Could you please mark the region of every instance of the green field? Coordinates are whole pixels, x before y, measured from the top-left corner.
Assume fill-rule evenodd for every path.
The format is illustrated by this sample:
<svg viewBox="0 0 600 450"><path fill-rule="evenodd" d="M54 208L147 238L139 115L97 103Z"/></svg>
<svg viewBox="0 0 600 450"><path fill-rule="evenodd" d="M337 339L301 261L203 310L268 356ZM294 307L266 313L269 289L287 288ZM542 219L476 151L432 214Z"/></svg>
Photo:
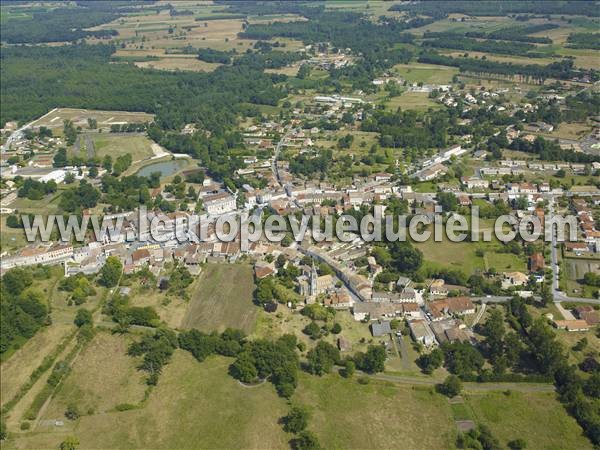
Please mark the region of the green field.
<svg viewBox="0 0 600 450"><path fill-rule="evenodd" d="M415 83L422 82L426 84L445 84L449 83L454 75L458 74L458 69L453 67L437 65L432 65L417 63L413 63L409 64L399 64L394 66L394 71L403 79L411 83Z"/></svg>
<svg viewBox="0 0 600 450"><path fill-rule="evenodd" d="M415 388L395 386L387 383L373 382L367 385L361 385L355 380L347 380L335 375L326 376L321 378L303 375L298 389L292 400L311 407L313 416L310 422L309 429L316 433L323 448L399 448L408 449L429 448L433 449L450 448L455 440L454 426L451 420L450 406L445 398L435 393L429 388Z"/></svg>
<svg viewBox="0 0 600 450"><path fill-rule="evenodd" d="M182 328L196 328L202 331L224 330L225 328L230 327L242 329L248 333L253 330L258 309L252 302L252 293L254 289L253 275L251 266L243 264L210 264L204 267L199 282L195 284L195 289L191 296L191 300L182 323Z"/></svg>
<svg viewBox="0 0 600 450"><path fill-rule="evenodd" d="M400 445L402 449L453 448L456 436L455 419L471 419L487 425L503 446L511 439L524 438L531 449L591 448L578 426L551 393L530 392L492 392L463 394L465 404L450 405L447 398L435 393L431 387L412 387L373 380L367 385L359 384L356 379L344 379L335 373L321 377L301 373L297 390L291 399L292 403L306 406L312 412L308 428L317 435L323 448L394 448ZM104 412L94 411L73 422L67 421L63 429L46 424L31 432L15 433L3 448L55 448L68 435L74 435L81 441L81 448L285 448L292 435L284 433L278 421L288 410L286 402L277 396L271 384L267 383L252 387L245 387L226 374L231 358L214 356L199 364L188 352L176 350L170 363L164 368L158 384L151 392L147 400L134 409L118 412L111 409ZM81 401L80 383L84 383L96 394L116 402L136 384L137 372L131 379L132 360L119 356L117 363L106 359L116 341L124 338L105 335L96 344L108 344L108 350L95 355L94 343L83 352L59 393L49 404L47 417L54 416L68 403ZM93 361L109 369L114 381L94 382ZM124 343L116 343L121 351Z"/></svg>
<svg viewBox="0 0 600 450"><path fill-rule="evenodd" d="M385 104L386 108L394 111L400 108L403 110L410 110L425 111L430 108L442 108L441 104L435 102L428 97L428 93L418 92L406 92L398 96L393 97L387 102Z"/></svg>
<svg viewBox="0 0 600 450"><path fill-rule="evenodd" d="M164 368L158 385L142 408L119 412L114 411L84 416L69 426L70 430L55 428L47 432L36 431L20 435L7 443L6 448L56 448L66 435L74 435L81 441L81 448L159 448L163 449L186 448L285 448L290 437L284 433L277 421L288 411L285 402L276 394L270 382L250 389L242 386L226 373L232 359L213 357L199 364L189 353L177 350L169 364ZM99 390L108 398L117 394L108 387L99 386ZM121 372L109 374L118 378L125 374ZM63 400L76 401L77 397L67 398Z"/></svg>
<svg viewBox="0 0 600 450"><path fill-rule="evenodd" d="M44 415L44 419L50 420L62 417L67 407L71 404L76 404L83 414L101 414L112 410L119 404L125 403L134 404L139 403L144 395L145 386L143 374L136 370L135 360L127 355L127 348L132 338L100 332L95 337L86 347L78 357L73 365L71 372L61 385ZM111 376L107 377L108 372Z"/></svg>
<svg viewBox="0 0 600 450"><path fill-rule="evenodd" d="M27 244L26 237L23 229L17 228L11 228L6 225L7 214L0 217L0 229L3 231L0 234L0 249L2 252L7 251L12 251L17 250L21 248Z"/></svg>
<svg viewBox="0 0 600 450"><path fill-rule="evenodd" d="M94 144L94 152L96 157L102 158L108 154L114 159L119 156L127 153L131 154L133 161L138 161L153 156L152 145L152 141L144 136L113 136L108 134L94 136L93 140Z"/></svg>
<svg viewBox="0 0 600 450"><path fill-rule="evenodd" d="M470 393L466 395L467 403L473 413L475 421L487 425L504 446L508 441L518 438L526 439L528 449L585 449L592 448L591 444L582 434L582 430L573 418L569 416L564 408L556 399L555 394L549 393L526 393L513 391L508 395L499 392L480 394Z"/></svg>
<svg viewBox="0 0 600 450"><path fill-rule="evenodd" d="M484 262L483 258L476 255L477 245L467 242L452 242L446 239L441 242L435 242L432 238L425 242L419 243L415 243L416 248L422 251L427 264L437 267L442 266L463 271L468 275L478 270L484 270Z"/></svg>

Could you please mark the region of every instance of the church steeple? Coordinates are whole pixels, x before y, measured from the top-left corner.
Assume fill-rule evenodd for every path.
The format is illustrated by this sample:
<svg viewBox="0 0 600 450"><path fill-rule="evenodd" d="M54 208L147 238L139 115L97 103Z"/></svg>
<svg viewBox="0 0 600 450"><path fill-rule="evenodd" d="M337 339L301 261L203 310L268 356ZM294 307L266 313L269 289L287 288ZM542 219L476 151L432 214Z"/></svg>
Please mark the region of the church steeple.
<svg viewBox="0 0 600 450"><path fill-rule="evenodd" d="M312 268L310 278L310 295L312 296L317 295L317 281L318 275L313 259L312 264Z"/></svg>

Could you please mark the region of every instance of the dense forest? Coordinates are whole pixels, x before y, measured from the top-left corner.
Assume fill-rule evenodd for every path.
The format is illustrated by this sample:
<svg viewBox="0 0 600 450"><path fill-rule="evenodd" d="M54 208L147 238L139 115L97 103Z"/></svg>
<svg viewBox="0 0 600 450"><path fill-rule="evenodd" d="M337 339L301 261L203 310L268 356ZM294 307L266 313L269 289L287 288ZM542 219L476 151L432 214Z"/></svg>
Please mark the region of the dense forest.
<svg viewBox="0 0 600 450"><path fill-rule="evenodd" d="M285 37L299 39L307 43L330 42L335 48L351 48L355 53L359 53L366 57L370 54L391 48L394 44L413 41L410 35L403 36L402 32L411 28L429 24L433 20L416 18L403 22L381 16L377 22L372 22L358 13L337 11L331 12L324 12L316 8L305 8L301 13L311 21L277 22L269 24L251 24L239 35L244 38L266 40L276 37Z"/></svg>
<svg viewBox="0 0 600 450"><path fill-rule="evenodd" d="M361 125L361 131L379 132L379 141L382 146L395 148L410 147L429 148L433 147L442 148L447 145L447 128L452 121L447 111L440 111L434 112L424 118L419 118L414 111L400 111L392 112L381 110L376 110L366 116Z"/></svg>
<svg viewBox="0 0 600 450"><path fill-rule="evenodd" d="M213 63L229 64L231 61L232 53L223 51L216 50L209 48L202 48L197 51L198 59L206 62Z"/></svg>
<svg viewBox="0 0 600 450"><path fill-rule="evenodd" d="M2 107L0 123L4 124L8 120L26 121L40 116L55 107L69 107L134 111L142 111L156 114L156 124L165 129L181 128L185 123L195 122L205 129L219 132L234 124L239 103L274 104L285 95L273 84L283 76L264 74L261 70L242 64L221 67L210 73L177 73L140 69L130 64L109 64L110 55L116 50L112 45L78 45L57 47L13 47L0 49L0 72L2 79L1 93Z"/></svg>
<svg viewBox="0 0 600 450"><path fill-rule="evenodd" d="M116 35L116 31L111 29L94 31L84 30L86 29L110 22L129 12L137 11L136 6L153 4L155 1L78 1L76 6L50 8L42 6L34 8L27 8L32 17L21 17L17 20L8 20L2 22L2 40L12 44L73 41L88 37L107 38ZM10 8L11 2L3 2L3 9L6 5L6 15L14 11ZM147 8L146 11L150 12L153 8Z"/></svg>
<svg viewBox="0 0 600 450"><path fill-rule="evenodd" d="M536 1L488 1L464 1L430 1L414 3L403 3L394 5L388 10L393 11L406 11L415 14L437 17L441 14L445 15L455 13L464 14L472 16L504 16L508 14L522 14L526 13L533 14L579 15L593 17L600 17L600 11L584 1L566 1L562 2Z"/></svg>
<svg viewBox="0 0 600 450"><path fill-rule="evenodd" d="M0 308L0 356L13 346L21 344L34 335L40 327L47 323L49 319L45 295L42 291L33 287L34 279L40 280L48 277L48 267L29 269L13 268L4 274L0 288L1 297Z"/></svg>

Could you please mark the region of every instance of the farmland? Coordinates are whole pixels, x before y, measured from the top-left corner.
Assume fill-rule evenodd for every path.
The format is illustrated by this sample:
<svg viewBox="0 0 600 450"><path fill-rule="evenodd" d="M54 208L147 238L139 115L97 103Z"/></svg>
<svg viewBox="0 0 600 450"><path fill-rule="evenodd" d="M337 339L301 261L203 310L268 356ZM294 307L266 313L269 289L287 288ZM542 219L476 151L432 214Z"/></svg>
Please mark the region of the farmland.
<svg viewBox="0 0 600 450"><path fill-rule="evenodd" d="M247 332L253 331L257 308L252 302L252 293L254 289L252 270L250 266L242 264L228 265L210 264L205 267L192 295L188 308L181 324L181 328L196 328L202 331L211 331L215 330L222 331L228 327L240 328Z"/></svg>
<svg viewBox="0 0 600 450"><path fill-rule="evenodd" d="M100 26L95 29L114 29L119 33L113 40L120 46L114 57L134 62L137 67L163 70L211 71L217 68L220 64L208 63L198 60L194 54L180 54L181 49L190 46L194 48L209 48L221 51L233 51L242 54L253 46L256 41L238 38L237 34L242 31L243 19L216 12L221 8L208 4L178 2L178 8L193 11L194 15L171 16L166 9L157 14L141 14L128 16ZM298 20L302 18L292 15L251 17L247 20L251 23L263 23L275 20L279 21ZM285 51L294 51L300 47L302 43L289 39L279 39L286 46L280 48ZM153 60L145 60L149 56Z"/></svg>
<svg viewBox="0 0 600 450"><path fill-rule="evenodd" d="M422 64L420 63L413 63L409 64L400 64L393 67L398 76L410 83L435 83L444 84L449 83L452 79L452 77L458 73L458 69L452 67Z"/></svg>

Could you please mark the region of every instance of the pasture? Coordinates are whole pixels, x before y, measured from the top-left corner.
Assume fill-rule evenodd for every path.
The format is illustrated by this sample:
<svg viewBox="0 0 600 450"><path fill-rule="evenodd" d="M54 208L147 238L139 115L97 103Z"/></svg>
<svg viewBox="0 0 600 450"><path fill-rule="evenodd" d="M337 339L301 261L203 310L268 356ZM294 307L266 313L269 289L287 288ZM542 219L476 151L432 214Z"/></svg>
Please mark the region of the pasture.
<svg viewBox="0 0 600 450"><path fill-rule="evenodd" d="M4 361L0 367L2 374L0 378L0 401L2 405L11 400L17 393L19 389L29 378L31 374L42 362L46 356L51 354L59 345L68 334L74 329L74 325L60 324L54 324L40 330L19 349L14 352Z"/></svg>
<svg viewBox="0 0 600 450"><path fill-rule="evenodd" d="M181 328L195 328L207 332L215 330L222 331L229 327L242 329L247 333L251 332L254 328L258 307L253 304L252 297L254 286L252 266L244 264L209 264L204 267L199 279L195 284L187 310L181 324Z"/></svg>
<svg viewBox="0 0 600 450"><path fill-rule="evenodd" d="M136 363L135 359L127 355L127 348L132 339L126 336L121 336L104 332L99 332L77 357L68 376L61 384L46 410L43 419L48 420L62 419L64 412L69 405L76 404L82 414L101 414L112 410L118 405L123 403L136 404L142 400L146 386L144 382L144 375L136 369Z"/></svg>
<svg viewBox="0 0 600 450"><path fill-rule="evenodd" d="M317 435L323 448L393 448L399 445L405 449L430 448L452 448L456 435L451 418L450 406L445 398L433 392L431 388L406 387L383 382L372 381L367 385L360 384L354 379L344 379L335 374L318 377L310 376L303 373L300 378L299 386L293 398L295 402L308 406L312 413L308 428Z"/></svg>
<svg viewBox="0 0 600 450"><path fill-rule="evenodd" d="M554 393L534 393L510 391L509 395L498 392L476 393L471 392L466 395L466 403L472 412L475 422L487 425L495 436L499 439L502 445L513 439L522 438L526 441L528 449L551 449L558 450L567 448L592 449L591 443L582 435L582 429L557 400Z"/></svg>
<svg viewBox="0 0 600 450"><path fill-rule="evenodd" d="M410 110L425 111L431 108L442 108L441 104L435 102L428 97L428 93L420 92L405 92L400 95L390 99L385 103L386 109L394 111L400 108L403 110Z"/></svg>
<svg viewBox="0 0 600 450"><path fill-rule="evenodd" d="M176 350L170 363L164 368L159 382L141 408L118 412L113 410L100 414L85 415L76 421L67 425L70 429L54 428L50 430L21 434L7 443L9 448L56 448L66 435L75 435L81 441L81 448L154 448L161 449L184 448L284 448L290 438L276 421L288 412L285 401L278 397L270 382L250 389L244 387L226 373L232 358L212 357L200 364L187 352ZM125 373L110 374L119 378Z"/></svg>

